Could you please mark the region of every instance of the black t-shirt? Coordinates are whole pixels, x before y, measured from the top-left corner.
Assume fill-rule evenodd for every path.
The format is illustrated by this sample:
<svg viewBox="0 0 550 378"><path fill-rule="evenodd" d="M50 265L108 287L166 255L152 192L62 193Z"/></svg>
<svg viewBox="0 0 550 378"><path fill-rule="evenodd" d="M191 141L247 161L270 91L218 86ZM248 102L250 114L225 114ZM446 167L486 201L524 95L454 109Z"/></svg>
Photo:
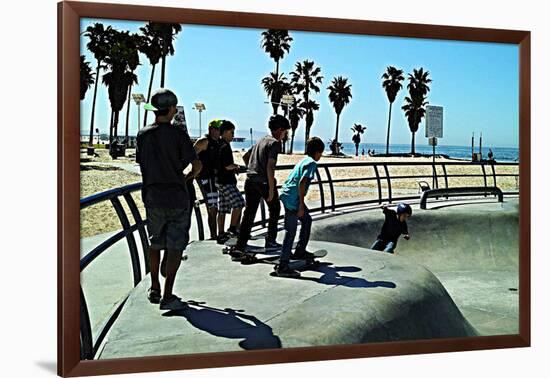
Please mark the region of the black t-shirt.
<svg viewBox="0 0 550 378"><path fill-rule="evenodd" d="M207 135L208 144L207 148L199 153L198 156L202 164L202 168L199 177L202 179L207 179L216 177L217 173L218 165L219 151L220 141L214 139Z"/></svg>
<svg viewBox="0 0 550 378"><path fill-rule="evenodd" d="M138 132L137 139L136 160L140 165L143 183L142 196L145 206L152 208L185 208L189 206L189 197L186 186L183 171L191 161L198 159L189 136L182 128L174 126L169 123L161 123L147 126Z"/></svg>
<svg viewBox="0 0 550 378"><path fill-rule="evenodd" d="M261 139L251 148L249 164L248 165L248 179L254 182L267 183L267 166L268 160L272 158L276 161L279 153L281 152L281 142L276 139L273 136L269 135Z"/></svg>
<svg viewBox="0 0 550 378"><path fill-rule="evenodd" d="M381 239L385 241L397 243L398 238L402 234L408 234L408 227L406 222L400 222L395 211L387 208L383 210L385 215L385 221L382 227L381 233L378 235L378 239Z"/></svg>
<svg viewBox="0 0 550 378"><path fill-rule="evenodd" d="M233 155L231 145L226 141L222 139L220 143L219 152L219 158L218 179L218 183L226 185L231 184L236 184L237 182L235 171L233 170L230 171L224 168L234 163Z"/></svg>

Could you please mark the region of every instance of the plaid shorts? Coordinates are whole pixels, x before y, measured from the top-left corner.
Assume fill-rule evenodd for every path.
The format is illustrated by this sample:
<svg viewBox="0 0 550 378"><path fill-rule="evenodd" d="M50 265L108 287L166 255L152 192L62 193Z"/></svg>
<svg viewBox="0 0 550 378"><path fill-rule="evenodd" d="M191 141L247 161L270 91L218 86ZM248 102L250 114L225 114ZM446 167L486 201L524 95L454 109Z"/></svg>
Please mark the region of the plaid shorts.
<svg viewBox="0 0 550 378"><path fill-rule="evenodd" d="M215 178L203 179L199 178L197 181L207 207L208 208L216 208L218 204L218 191L216 187Z"/></svg>
<svg viewBox="0 0 550 378"><path fill-rule="evenodd" d="M218 201L218 211L221 213L227 214L231 213L231 210L237 208L241 208L245 206L245 202L243 197L237 188L235 184L219 184L218 187L219 198Z"/></svg>

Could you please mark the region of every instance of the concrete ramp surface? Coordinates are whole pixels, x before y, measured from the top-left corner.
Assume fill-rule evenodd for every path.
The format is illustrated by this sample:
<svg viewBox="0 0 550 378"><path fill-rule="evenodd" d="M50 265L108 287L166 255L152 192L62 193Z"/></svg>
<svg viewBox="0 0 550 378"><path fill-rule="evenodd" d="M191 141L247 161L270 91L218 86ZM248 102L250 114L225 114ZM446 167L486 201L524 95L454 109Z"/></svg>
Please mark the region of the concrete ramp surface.
<svg viewBox="0 0 550 378"><path fill-rule="evenodd" d="M150 282L148 276L134 289L99 352L99 358L114 358L280 348L475 336L518 333L518 212L515 203L488 203L438 208L424 211L416 209L409 223L411 241L400 240L395 255L368 249L374 241L383 221L381 210L371 210L331 216L315 221L309 250L325 249L329 252L324 264L313 270L304 271L300 279L275 278L269 275L273 268L271 264L240 265L221 253L222 247L211 241L194 242L188 247L189 260L181 264L174 290L189 306L182 311L163 311L148 302L146 295Z"/></svg>
<svg viewBox="0 0 550 378"><path fill-rule="evenodd" d="M411 262L423 265L439 279L463 314L481 335L515 334L519 332L519 297L518 292L519 268L519 223L517 201L512 200L502 204L492 202L488 203L436 207L430 210L413 209L413 214L408 223L411 239L407 241L401 238L397 244L396 255L405 258ZM312 238L368 248L376 239L384 219L382 212L378 210L344 215L314 223Z"/></svg>

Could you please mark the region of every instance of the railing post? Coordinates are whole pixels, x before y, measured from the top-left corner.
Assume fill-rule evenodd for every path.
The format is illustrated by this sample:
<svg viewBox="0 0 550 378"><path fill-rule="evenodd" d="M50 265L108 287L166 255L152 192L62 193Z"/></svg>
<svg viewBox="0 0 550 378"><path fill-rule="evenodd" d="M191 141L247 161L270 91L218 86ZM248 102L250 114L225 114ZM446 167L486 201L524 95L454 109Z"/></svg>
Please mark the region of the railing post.
<svg viewBox="0 0 550 378"><path fill-rule="evenodd" d="M198 234L199 240L205 240L204 229L204 225L202 220L202 216L200 208L200 201L195 201L195 202L192 209L190 210L195 212L196 222L197 220ZM207 211L208 214L208 208L206 211Z"/></svg>
<svg viewBox="0 0 550 378"><path fill-rule="evenodd" d="M487 188L487 179L485 165L484 163L480 163L482 169L484 182L484 187ZM484 195L484 197L487 197L487 192L485 192Z"/></svg>
<svg viewBox="0 0 550 378"><path fill-rule="evenodd" d="M331 196L331 210L334 211L335 211L335 204L336 206L335 199L334 187L333 184L332 179L328 166L325 166L325 171L329 185Z"/></svg>
<svg viewBox="0 0 550 378"><path fill-rule="evenodd" d="M322 181L319 170L317 169L316 169L315 173L318 181L319 188L320 194L321 208L321 212L324 213L325 213L325 206L324 191Z"/></svg>
<svg viewBox="0 0 550 378"><path fill-rule="evenodd" d="M382 202L382 190L381 186L380 177L377 165L373 165L377 181L378 190L379 204L383 203Z"/></svg>
<svg viewBox="0 0 550 378"><path fill-rule="evenodd" d="M91 324L88 310L87 305L83 291L80 285L80 351L80 355L82 360L92 360L94 356L93 353L93 339L91 329Z"/></svg>
<svg viewBox="0 0 550 378"><path fill-rule="evenodd" d="M124 194L124 197L130 209L135 222L139 224L138 229L142 246L144 259L145 269L146 274L150 272L149 252L148 254L149 243L145 226L140 213L130 192Z"/></svg>
<svg viewBox="0 0 550 378"><path fill-rule="evenodd" d="M128 244L132 265L134 281L134 286L137 286L141 279L141 273L139 261L139 255L135 241L133 233L129 233L126 237ZM131 228L129 221L118 197L111 198L111 202L118 216L122 226L125 231Z"/></svg>
<svg viewBox="0 0 550 378"><path fill-rule="evenodd" d="M388 168L386 164L383 165L384 168L387 181L388 189L388 195L389 203L392 203L392 194L391 179L390 177Z"/></svg>

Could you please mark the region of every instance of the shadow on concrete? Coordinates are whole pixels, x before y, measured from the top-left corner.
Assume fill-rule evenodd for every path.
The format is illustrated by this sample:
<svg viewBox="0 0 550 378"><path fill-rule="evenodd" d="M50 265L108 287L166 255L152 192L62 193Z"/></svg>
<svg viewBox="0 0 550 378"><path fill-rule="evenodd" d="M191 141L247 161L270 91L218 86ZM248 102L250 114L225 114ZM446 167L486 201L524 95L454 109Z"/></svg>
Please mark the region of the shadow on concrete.
<svg viewBox="0 0 550 378"><path fill-rule="evenodd" d="M184 318L192 325L196 328L207 332L214 336L232 339L245 339L239 342L239 346L245 350L281 348L281 342L278 336L274 335L271 327L261 321L254 316L245 314L243 310L235 310L230 308L220 309L206 306L204 302L198 302L191 300L187 301L188 307L184 309L176 311L168 311L162 315L167 317L180 316Z"/></svg>
<svg viewBox="0 0 550 378"><path fill-rule="evenodd" d="M299 277L296 279L311 281L327 285L337 285L352 288L374 288L378 287L391 288L396 288L396 284L394 282L384 281L369 281L363 278L342 275L339 273L355 273L361 271L360 268L353 266L345 266L341 267L335 266L331 266L331 263L321 263L321 265L315 268L310 270L319 272L323 274L320 278L308 277Z"/></svg>

